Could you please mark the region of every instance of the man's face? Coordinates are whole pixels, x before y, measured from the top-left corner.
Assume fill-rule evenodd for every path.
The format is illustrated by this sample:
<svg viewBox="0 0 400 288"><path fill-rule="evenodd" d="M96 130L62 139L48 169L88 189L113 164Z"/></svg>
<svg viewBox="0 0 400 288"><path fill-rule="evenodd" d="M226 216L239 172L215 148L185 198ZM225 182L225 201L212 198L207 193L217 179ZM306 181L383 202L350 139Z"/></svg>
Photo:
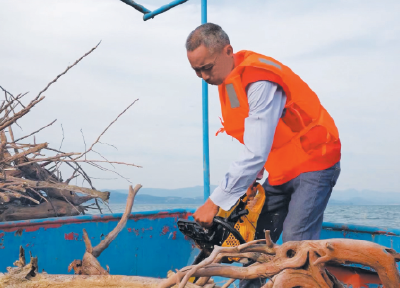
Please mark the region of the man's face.
<svg viewBox="0 0 400 288"><path fill-rule="evenodd" d="M231 45L225 46L223 50L219 52L212 53L205 46L201 45L193 51L188 51L187 54L188 59L197 76L205 80L209 84L214 85L218 85L222 84L225 79L234 68L233 51Z"/></svg>

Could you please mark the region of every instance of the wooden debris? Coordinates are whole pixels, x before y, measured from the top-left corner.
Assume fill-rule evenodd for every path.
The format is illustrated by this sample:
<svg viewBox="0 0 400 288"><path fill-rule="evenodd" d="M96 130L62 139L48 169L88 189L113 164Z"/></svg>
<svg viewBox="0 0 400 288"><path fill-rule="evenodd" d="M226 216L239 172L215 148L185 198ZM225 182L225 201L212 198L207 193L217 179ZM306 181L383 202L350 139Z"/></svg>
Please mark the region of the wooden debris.
<svg viewBox="0 0 400 288"><path fill-rule="evenodd" d="M5 286L0 286L0 287L11 288L33 288L31 287L40 288L80 288L84 287L97 288L119 287L124 288L156 288L162 280L158 278L134 276L114 275L56 275L44 274L40 273L29 281L22 281L9 277L5 282L0 275L0 283L5 283ZM187 283L186 288L198 288L201 287L191 283ZM213 287L205 287L209 288Z"/></svg>
<svg viewBox="0 0 400 288"><path fill-rule="evenodd" d="M138 100L132 103L109 124L87 151L79 153L75 152L66 152L50 147L48 143L36 143L36 134L53 124L56 120L30 133L15 140L13 129L21 117L26 117L34 107L46 98L42 94L47 91L49 87L98 47L100 43L69 66L43 89L36 97L24 104L27 93L15 96L0 86L0 88L4 93L4 98L0 103L0 221L11 221L52 217L69 216L84 214L87 209L100 209L97 200L107 202L111 193L96 190L90 178L84 170L81 164L89 164L105 171L117 172L101 166L102 163L119 164L140 167L134 164L107 160L93 148L108 129L128 109ZM64 180L60 171L61 165L68 166L72 171L72 175ZM88 184L89 188L70 185L70 181L78 177ZM89 160L90 152L95 152L103 158ZM94 198L97 203L86 206L81 205ZM34 140L29 143L28 139Z"/></svg>
<svg viewBox="0 0 400 288"><path fill-rule="evenodd" d="M326 268L326 264L360 264L371 268L376 271L385 288L398 288L400 284L400 277L397 269L396 262L400 261L400 255L396 251L368 241L348 239L336 239L301 241L295 241L287 242L280 246L272 243L268 231L266 231L266 240L257 240L234 247L222 247L216 246L210 256L198 264L186 267L162 282L157 288L165 288L172 287L176 283L180 283L179 288L184 287L190 277L201 277L194 283L200 286L212 276L218 276L236 279L245 279L268 278L272 280L266 284L264 288L318 287L335 288L344 287ZM219 264L224 257L249 258L257 262L247 267L239 267ZM263 254L267 257L259 257Z"/></svg>
<svg viewBox="0 0 400 288"><path fill-rule="evenodd" d="M131 212L134 201L135 196L142 186L139 184L133 189L131 185L129 188L129 193L125 210L123 215L117 225L97 246L93 247L87 233L85 229L83 229L83 238L86 248L84 255L82 260L75 260L68 266L68 271L74 270L75 274L82 275L109 275L109 269L105 270L100 264L97 259L100 255L118 235L120 231L124 228Z"/></svg>
<svg viewBox="0 0 400 288"><path fill-rule="evenodd" d="M22 219L38 219L43 218L54 217L73 216L78 215L83 212L83 207L79 206L75 206L68 203L64 201L56 199L52 199L48 202L44 202L36 206L27 207L21 206L16 206L10 205L0 216L0 222L10 221L14 221Z"/></svg>

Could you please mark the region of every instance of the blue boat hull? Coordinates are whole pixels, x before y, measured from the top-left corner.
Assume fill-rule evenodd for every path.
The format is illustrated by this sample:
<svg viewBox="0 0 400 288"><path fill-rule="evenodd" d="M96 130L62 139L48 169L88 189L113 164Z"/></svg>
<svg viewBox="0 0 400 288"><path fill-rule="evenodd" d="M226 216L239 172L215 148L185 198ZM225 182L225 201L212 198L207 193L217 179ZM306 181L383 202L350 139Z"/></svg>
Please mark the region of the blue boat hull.
<svg viewBox="0 0 400 288"><path fill-rule="evenodd" d="M167 271L178 269L191 264L199 251L192 242L184 237L179 231L176 224L178 218L189 218L194 211L190 210L177 209L166 211L157 211L132 213L124 229L99 258L100 264L110 266L110 273L116 275L131 275L155 277L166 277ZM21 245L39 259L39 270L52 274L67 274L68 265L75 259L81 259L86 249L82 239L82 228L86 229L93 245L97 245L117 224L123 214L109 214L107 215L92 215L8 222L0 224L0 272L6 272L6 268L11 265L18 257L18 252ZM321 238L347 238L371 241L400 251L400 230L384 230L372 227L324 223ZM375 284L368 287L377 287Z"/></svg>
<svg viewBox="0 0 400 288"><path fill-rule="evenodd" d="M195 257L196 252L191 242L186 240L176 227L177 218L186 218L190 215L185 210L175 210L167 212L132 213L125 227L118 236L102 254L98 259L103 266L108 265L112 274L125 275L135 275L157 277L165 277L168 270L182 267L189 263L191 259ZM4 272L18 257L19 246L22 245L27 251L31 251L33 255L38 256L39 271L43 270L50 274L67 274L68 265L75 259L81 259L85 251L85 247L82 237L82 228L86 229L93 245L97 245L117 224L123 214L68 217L0 223L0 272Z"/></svg>

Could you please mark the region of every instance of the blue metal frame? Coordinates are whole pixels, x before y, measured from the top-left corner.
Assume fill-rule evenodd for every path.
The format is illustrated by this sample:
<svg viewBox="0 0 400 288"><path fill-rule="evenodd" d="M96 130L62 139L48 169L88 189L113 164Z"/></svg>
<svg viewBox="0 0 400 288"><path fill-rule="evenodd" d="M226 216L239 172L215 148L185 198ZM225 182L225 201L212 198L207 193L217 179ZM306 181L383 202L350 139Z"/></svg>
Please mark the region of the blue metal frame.
<svg viewBox="0 0 400 288"><path fill-rule="evenodd" d="M157 9L150 13L146 14L143 16L143 20L146 21L149 19L153 18L157 15L169 10L170 9L176 6L184 3L188 1L189 0L176 0L172 2Z"/></svg>
<svg viewBox="0 0 400 288"><path fill-rule="evenodd" d="M131 0L120 0L123 2L128 5L133 7L134 8L138 11L144 14L149 13L150 13L152 12L143 6Z"/></svg>
<svg viewBox="0 0 400 288"><path fill-rule="evenodd" d="M138 11L144 14L143 19L145 21L146 21L153 18L157 15L167 11L172 8L176 6L184 3L188 1L189 0L176 0L157 9L153 11L148 10L148 9L132 0L119 0L130 6L134 8Z"/></svg>
<svg viewBox="0 0 400 288"><path fill-rule="evenodd" d="M206 201L210 195L210 174L209 151L209 135L208 112L208 84L202 79L202 104L203 126L203 167L204 189L204 201ZM207 0L201 0L201 23L203 24L207 23Z"/></svg>

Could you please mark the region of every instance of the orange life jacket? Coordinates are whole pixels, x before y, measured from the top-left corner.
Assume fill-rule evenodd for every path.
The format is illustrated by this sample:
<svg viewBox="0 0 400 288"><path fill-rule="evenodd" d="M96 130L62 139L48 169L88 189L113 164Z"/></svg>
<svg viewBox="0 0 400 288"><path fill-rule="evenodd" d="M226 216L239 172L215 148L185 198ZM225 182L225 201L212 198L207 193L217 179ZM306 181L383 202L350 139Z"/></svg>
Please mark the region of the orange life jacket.
<svg viewBox="0 0 400 288"><path fill-rule="evenodd" d="M279 84L287 96L284 112L277 125L271 151L264 167L269 173L268 180L271 185L280 185L296 177L301 173L326 169L332 166L341 159L341 145L337 128L332 117L328 113L321 104L317 96L302 79L289 68L272 58L246 50L234 54L235 67L225 80L223 84L219 85L219 92L224 128L220 129L243 143L244 123L249 114L249 105L245 89L248 84L258 81L266 80Z"/></svg>

